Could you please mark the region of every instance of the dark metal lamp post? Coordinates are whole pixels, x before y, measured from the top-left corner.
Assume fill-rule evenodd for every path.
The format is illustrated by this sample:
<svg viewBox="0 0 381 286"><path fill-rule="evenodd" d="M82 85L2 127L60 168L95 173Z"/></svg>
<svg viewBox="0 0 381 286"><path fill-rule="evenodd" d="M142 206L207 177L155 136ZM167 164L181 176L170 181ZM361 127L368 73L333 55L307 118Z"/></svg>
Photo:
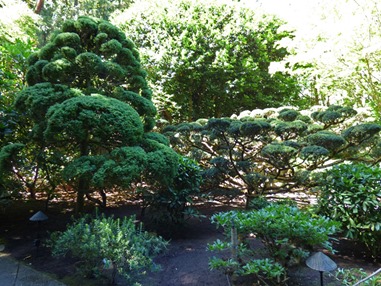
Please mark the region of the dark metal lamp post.
<svg viewBox="0 0 381 286"><path fill-rule="evenodd" d="M321 252L317 252L306 260L306 265L310 268L314 270L319 271L320 273L321 286L323 286L323 272L328 272L336 269L337 268L337 264L331 259L328 256Z"/></svg>
<svg viewBox="0 0 381 286"><path fill-rule="evenodd" d="M36 246L38 250L38 248L40 244L40 234L41 222L44 221L45 221L49 218L41 211L39 211L33 215L33 216L28 220L33 221L38 223L37 237L35 241L35 246Z"/></svg>

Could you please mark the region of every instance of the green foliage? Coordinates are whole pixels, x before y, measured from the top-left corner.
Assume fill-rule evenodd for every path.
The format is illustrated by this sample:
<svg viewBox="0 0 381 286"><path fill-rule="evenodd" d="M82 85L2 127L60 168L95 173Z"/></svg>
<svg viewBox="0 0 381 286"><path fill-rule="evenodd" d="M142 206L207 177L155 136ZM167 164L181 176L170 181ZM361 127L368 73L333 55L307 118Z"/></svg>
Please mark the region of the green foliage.
<svg viewBox="0 0 381 286"><path fill-rule="evenodd" d="M106 20L108 20L110 15L115 11L126 9L133 2L130 0L78 0L63 1L45 0L43 8L40 13L41 17L40 30L40 41L43 46L54 31L58 29L63 25L68 26L67 19L77 19L81 16L90 16Z"/></svg>
<svg viewBox="0 0 381 286"><path fill-rule="evenodd" d="M334 133L332 132L322 131L311 135L307 137L307 139L310 144L320 146L332 152L338 151L337 150L341 147L343 147L346 143L345 139L341 136Z"/></svg>
<svg viewBox="0 0 381 286"><path fill-rule="evenodd" d="M299 77L301 83L305 83L306 92L300 95L312 104L328 105L333 104L349 104L361 107L367 106L372 108L379 119L381 107L379 99L380 77L379 78L381 47L380 49L381 37L379 26L381 3L376 0L365 0L360 3L356 1L337 1L323 0L318 2L310 2L306 5L299 5L301 13L309 16L302 19L294 17L293 13L281 13L295 30L295 36L290 40L279 43L290 52L281 63L276 63L270 68L274 71L286 71ZM303 12L303 7L307 10Z"/></svg>
<svg viewBox="0 0 381 286"><path fill-rule="evenodd" d="M140 63L139 54L134 45L118 28L105 21L86 17L81 17L76 20L70 20L64 23L62 30L56 32L45 46L30 56L28 60L29 67L26 76L29 86L20 92L15 101L15 106L20 115L16 123L18 128L14 131L20 142L26 146L19 155L25 155L25 168L29 168L33 184L52 193L60 185L68 184L77 191L77 212L83 208L85 196L90 197L92 192L105 192L110 188L120 187L127 189L131 183L139 181L145 173L170 185L177 172L177 155L168 145L167 140L155 133L150 133L155 124L156 110L151 99L152 93L145 78L146 74ZM24 179L24 175L17 178Z"/></svg>
<svg viewBox="0 0 381 286"><path fill-rule="evenodd" d="M95 186L98 188L108 188L119 187L128 188L133 181L143 173L147 165L147 153L140 147L123 147L119 148L115 148L109 155L97 156L83 156L70 162L63 170L63 177L69 182L74 182L81 178L85 178L89 181L91 186Z"/></svg>
<svg viewBox="0 0 381 286"><path fill-rule="evenodd" d="M349 238L358 240L364 243L369 249L375 258L381 255L381 248L379 243L381 236L381 216L379 210L381 206L381 168L374 166L374 167L364 164L343 164L334 167L321 174L321 180L318 187L321 193L319 199L319 212L325 215L341 222L346 236Z"/></svg>
<svg viewBox="0 0 381 286"><path fill-rule="evenodd" d="M47 114L47 125L44 132L45 138L48 142L52 142L56 145L66 144L67 141L84 142L90 146L92 145L103 144L109 148L116 146L133 145L142 140L143 132L143 125L138 114L130 105L115 99L99 95L81 96L69 99L60 104L56 104L50 108ZM75 120L68 120L68 118L73 119Z"/></svg>
<svg viewBox="0 0 381 286"><path fill-rule="evenodd" d="M344 121L346 119L355 115L356 115L357 111L349 107L338 106L336 105L330 105L326 110L322 111L318 111L311 114L311 117L315 120L322 123L326 126L330 126Z"/></svg>
<svg viewBox="0 0 381 286"><path fill-rule="evenodd" d="M380 161L380 125L375 122L362 122L363 115L357 114L357 111L346 108L329 107L318 109L321 114L328 110L334 110L343 115L340 119L324 126L320 121L315 121L317 113L313 110L299 110L288 108L256 110L244 112L238 116L233 116L229 118L213 118L197 122L174 125L170 125L163 128L163 132L170 140L172 147L180 153L197 160L204 169L204 181L203 188L212 195L219 196L223 195L228 199L240 192L246 195L248 205L252 199L263 196L269 196L273 198L283 197L285 193L307 193L312 196L317 193L309 192L316 183L313 174L346 160L351 161L376 162Z"/></svg>
<svg viewBox="0 0 381 286"><path fill-rule="evenodd" d="M134 45L118 29L107 22L84 17L80 17L77 21L67 22L62 31L51 38L50 42L46 45L34 56L26 76L28 81L29 85L47 81L56 84L62 84L80 89L84 93L88 95L95 93L115 97L134 106L142 117L146 125L146 131L152 129L151 123L156 112L150 99L151 92L145 80L145 73L140 64L140 60ZM104 35L106 42L119 47L112 53L106 48L102 42L95 41L99 35ZM121 94L126 94L126 90L131 98L122 98ZM123 84L126 88L120 88Z"/></svg>
<svg viewBox="0 0 381 286"><path fill-rule="evenodd" d="M293 121L297 119L297 117L301 114L297 111L292 109L290 109L287 108L280 111L279 112L279 116L278 116L281 120L286 121Z"/></svg>
<svg viewBox="0 0 381 286"><path fill-rule="evenodd" d="M115 219L111 217L100 216L93 218L87 215L75 221L63 232L56 232L52 234L49 243L52 248L52 256L63 256L70 255L82 261L79 265L84 274L91 277L96 277L100 275L103 269L108 269L112 267L114 271L112 278L114 284L115 274L118 273L126 278L129 283L133 283L137 281L140 275L144 275L146 270L155 269L156 266L153 261L154 257L167 247L167 242L161 238L142 230L142 225L136 228L135 217L125 217L122 219Z"/></svg>
<svg viewBox="0 0 381 286"><path fill-rule="evenodd" d="M356 268L346 269L340 268L335 271L334 275L330 274L332 276L337 280L341 282L341 285L348 286L349 286L353 285L361 280L366 278L369 275L361 268ZM365 281L361 283L361 285L368 286L377 286L381 282L380 278L381 279L380 275L376 275Z"/></svg>
<svg viewBox="0 0 381 286"><path fill-rule="evenodd" d="M46 82L44 83L40 83L21 90L17 95L14 105L15 109L23 116L18 120L23 120L25 125L29 125L31 121L36 123L36 124L33 130L29 135L33 137L38 138L43 136L42 132L46 126L46 120L45 120L49 108L57 103L61 103L68 99L83 95L79 90L71 89L64 85L55 85Z"/></svg>
<svg viewBox="0 0 381 286"><path fill-rule="evenodd" d="M15 122L18 118L18 114L14 110L13 105L16 93L24 88L25 84L25 76L27 69L27 59L34 49L34 43L30 40L23 41L19 39L13 39L15 42L10 42L3 40L0 45L0 142L1 140L0 146L2 146L6 143L14 139L10 136L15 128Z"/></svg>
<svg viewBox="0 0 381 286"><path fill-rule="evenodd" d="M277 135L283 140L290 140L298 137L304 133L308 128L308 126L305 122L298 120L294 120L296 121L289 122L289 118L286 118L286 122L282 121L277 123L278 122L274 122L273 124L275 128L274 130Z"/></svg>
<svg viewBox="0 0 381 286"><path fill-rule="evenodd" d="M292 265L299 264L309 255L309 251L316 247L324 247L330 250L333 250L329 240L330 236L336 233L340 225L339 223L320 216L314 216L293 206L286 204L267 204L267 206L261 206L258 210L244 211L232 211L219 213L212 216L211 221L219 226L223 227L228 238L231 239L231 243L217 241L213 244L209 246L209 250L218 251L235 247L232 237L233 233L232 228L236 229L239 240L236 255L238 256L227 260L223 258L214 258L209 262L212 269L221 269L230 274L243 275L254 274L261 279L266 279L270 285L282 285L286 280L286 269ZM253 235L262 241L265 251L258 249L250 249L250 242Z"/></svg>
<svg viewBox="0 0 381 286"><path fill-rule="evenodd" d="M25 84L25 75L27 68L27 58L33 51L36 45L34 37L37 29L35 24L39 21L37 16L27 6L22 0L6 1L0 0L0 143L0 148L9 142L15 141L12 133L15 128L15 122L18 118L18 114L14 110L13 105L15 98L15 93L24 88Z"/></svg>
<svg viewBox="0 0 381 286"><path fill-rule="evenodd" d="M0 149L0 172L2 175L0 179L0 201L9 199L14 196L17 196L20 189L22 189L22 182L16 179L19 171L24 163L23 159L16 155L24 148L24 144L13 144L7 145ZM18 168L12 168L12 166L18 166Z"/></svg>
<svg viewBox="0 0 381 286"><path fill-rule="evenodd" d="M352 144L360 144L364 142L370 138L375 134L379 133L381 129L381 127L377 124L367 123L369 124L365 124L352 126L343 132L342 135L346 140Z"/></svg>
<svg viewBox="0 0 381 286"><path fill-rule="evenodd" d="M113 22L124 30L141 47L142 61L146 67L155 92L155 100L158 102L160 113L166 120L176 122L194 120L204 117L214 117L229 116L244 109L263 108L271 106L278 106L295 98L299 91L299 87L295 79L284 73L277 73L272 76L267 72L271 61L281 61L286 54L286 50L278 48L276 44L279 40L290 37L290 32L278 29L283 23L278 19L260 13L237 1L192 1L186 0L178 1L170 0L166 1L146 0L132 5L129 9L115 15Z"/></svg>
<svg viewBox="0 0 381 286"><path fill-rule="evenodd" d="M141 191L145 207L148 207L150 217L154 223L158 224L163 223L178 225L183 225L188 218L198 216L198 212L192 207L194 197L200 196L200 187L202 180L201 173L201 169L195 161L185 157L179 156L178 159L178 172L171 184L164 184L159 182L163 180L157 179L155 181L160 183L153 189L151 187L142 189ZM161 174L162 176L166 176L166 174Z"/></svg>
<svg viewBox="0 0 381 286"><path fill-rule="evenodd" d="M34 47L33 42L29 41L24 42L17 38L14 42L10 42L4 41L0 46L0 50L1 58L0 62L1 78L0 93L5 97L8 93L20 90L24 87L25 81L25 74L27 67L27 59L32 52ZM12 104L12 101L5 102L3 104ZM3 98L4 101L7 98Z"/></svg>
<svg viewBox="0 0 381 286"><path fill-rule="evenodd" d="M38 29L36 24L39 24L40 20L38 16L30 9L24 1L20 0L7 1L5 0L0 0L0 39L1 45L5 43L15 43L17 39L26 44L30 40L35 40L35 35Z"/></svg>

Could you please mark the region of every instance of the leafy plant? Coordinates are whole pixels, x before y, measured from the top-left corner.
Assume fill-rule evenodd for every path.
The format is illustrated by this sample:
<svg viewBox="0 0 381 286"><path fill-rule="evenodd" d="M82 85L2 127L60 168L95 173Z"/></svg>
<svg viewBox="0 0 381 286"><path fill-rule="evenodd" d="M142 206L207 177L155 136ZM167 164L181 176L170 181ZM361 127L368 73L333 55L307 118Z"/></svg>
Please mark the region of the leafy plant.
<svg viewBox="0 0 381 286"><path fill-rule="evenodd" d="M353 268L349 269L339 268L334 272L334 274L329 273L332 276L337 280L341 282L343 286L349 286L353 285L361 280L366 278L369 275L361 268ZM375 286L380 285L381 281L381 276L378 274L361 283L362 286Z"/></svg>
<svg viewBox="0 0 381 286"><path fill-rule="evenodd" d="M155 224L166 223L170 223L174 225L180 225L184 224L186 219L190 217L195 217L199 216L198 212L192 207L193 199L196 196L200 195L200 187L202 180L201 169L195 161L183 156L179 156L178 163L178 172L173 181L169 186L158 184L156 188L153 189L149 187L141 189L141 193L144 201L144 208L148 208L150 217Z"/></svg>
<svg viewBox="0 0 381 286"><path fill-rule="evenodd" d="M357 164L344 164L336 166L328 170L321 174L321 179L318 187L321 191L318 203L319 211L322 214L341 222L345 232L345 236L351 239L359 240L365 244L371 252L374 258L381 254L381 246L379 242L381 238L381 215L380 211L381 205L381 169L376 166L371 166L359 163Z"/></svg>
<svg viewBox="0 0 381 286"><path fill-rule="evenodd" d="M139 276L145 274L146 269L155 269L156 266L152 258L165 249L168 243L161 238L152 234L142 230L142 225L136 227L134 216L115 219L113 217L97 216L96 218L86 215L70 224L65 231L52 233L49 244L52 248L52 255L56 257L70 255L80 260L80 268L86 275L94 277L99 277L103 269L113 268L112 279L114 283L116 272L123 276L130 282L136 282Z"/></svg>
<svg viewBox="0 0 381 286"><path fill-rule="evenodd" d="M208 246L211 251L219 251L231 248L235 248L236 257L232 257L228 259L220 258L213 258L210 262L211 269L221 269L227 273L238 275L256 274L258 278L266 280L269 285L279 285L287 280L286 273L287 267L301 263L304 259L308 257L310 251L315 247L324 247L332 251L332 246L329 240L331 235L338 231L339 223L320 216L313 216L307 212L286 204L271 204L258 210L221 212L212 216L211 221L219 226L223 227L227 236L232 242L224 242L218 241ZM253 236L262 241L264 249L253 249L250 247ZM234 240L231 228L236 229L238 238L237 245L234 245Z"/></svg>

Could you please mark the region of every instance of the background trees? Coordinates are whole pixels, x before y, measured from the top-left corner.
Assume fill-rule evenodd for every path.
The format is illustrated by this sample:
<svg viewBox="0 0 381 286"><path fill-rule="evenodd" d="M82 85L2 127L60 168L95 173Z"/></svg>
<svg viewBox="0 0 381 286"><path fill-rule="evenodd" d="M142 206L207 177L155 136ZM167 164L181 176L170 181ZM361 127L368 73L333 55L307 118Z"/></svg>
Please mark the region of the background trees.
<svg viewBox="0 0 381 286"><path fill-rule="evenodd" d="M267 71L271 62L281 60L287 55L286 48L276 48L277 41L290 36L289 32L280 29L282 22L276 18L257 13L238 2L200 1L170 1L145 1L134 4L126 11L114 17L113 22L124 30L141 48L142 62L146 66L149 78L155 91L155 99L162 116L169 121L194 120L199 118L228 116L246 109L261 108L280 105L294 101L297 97L299 88L295 79L287 74L278 72L271 76Z"/></svg>
<svg viewBox="0 0 381 286"><path fill-rule="evenodd" d="M25 76L27 68L27 58L32 52L37 44L35 40L36 27L35 25L38 21L38 17L32 12L24 2L18 1L0 1L0 148L11 142L15 142L18 135L14 132L18 115L15 111L13 105L15 98L15 94L23 88L24 88L26 83ZM20 187L19 183L25 180L23 176L19 177L18 180L13 180L1 172L7 163L1 161L0 168L0 203ZM13 151L9 149L5 151L7 155L11 154Z"/></svg>
<svg viewBox="0 0 381 286"><path fill-rule="evenodd" d="M380 93L380 81L381 33L380 35L381 7L379 1L372 0L360 1L327 1L323 0L314 3L309 11L309 17L300 22L295 21L298 17L288 18L290 25L295 28L295 37L282 41L281 46L286 48L290 53L284 60L282 65L275 64L272 68L277 71L282 71L286 70L292 74L299 76L306 84L305 96L310 99L312 104L322 104L327 105L339 102L361 106L371 106L379 116L381 108L379 99Z"/></svg>
<svg viewBox="0 0 381 286"><path fill-rule="evenodd" d="M13 104L16 92L20 90L24 87L26 82L25 75L27 68L27 64L26 60L36 46L35 35L37 28L35 24L39 19L28 7L23 1L0 1L0 141L0 146L2 146L6 140L5 136L10 134L14 127L13 124L16 115L13 111Z"/></svg>
<svg viewBox="0 0 381 286"><path fill-rule="evenodd" d="M21 115L18 125L28 127L16 132L24 132L20 142L6 146L1 151L2 166L10 175L17 176L17 171L25 165L20 159L29 160L34 179L49 185L49 189L53 192L64 181L76 190L78 211L83 207L84 197L95 191L101 192L104 199L106 190L115 186L127 187L134 180L145 174L164 184L169 184L177 173L178 155L165 145L159 134L152 133L156 111L151 100L151 92L145 79L145 73L140 64L138 52L133 43L119 30L106 21L96 20L81 16L78 20L65 22L61 31L53 36L48 44L29 58L29 67L27 77L29 87L20 92L15 103L16 109ZM154 159L159 157L162 164L157 164ZM29 156L20 156L20 152L27 152Z"/></svg>
<svg viewBox="0 0 381 286"><path fill-rule="evenodd" d="M122 10L127 8L132 2L131 0L92 0L94 1L86 0L44 0L35 2L29 4L34 11L41 16L41 21L39 33L39 40L41 45L45 45L49 38L50 34L55 30L60 28L65 21L71 19L76 19L80 16L90 16L106 20L108 20L111 13L117 10Z"/></svg>

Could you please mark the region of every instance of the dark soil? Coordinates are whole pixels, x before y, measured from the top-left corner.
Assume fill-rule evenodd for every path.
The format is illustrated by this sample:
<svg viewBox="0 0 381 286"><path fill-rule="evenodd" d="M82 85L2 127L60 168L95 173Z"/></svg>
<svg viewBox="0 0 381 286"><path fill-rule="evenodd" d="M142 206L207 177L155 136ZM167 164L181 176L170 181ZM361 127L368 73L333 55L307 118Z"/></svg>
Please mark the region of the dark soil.
<svg viewBox="0 0 381 286"><path fill-rule="evenodd" d="M50 208L45 210L43 201L25 202L19 201L7 206L0 214L0 244L5 243L5 252L9 253L15 258L23 261L38 270L52 274L59 280L68 285L108 285L105 281L86 279L75 274L75 260L70 258L56 259L51 257L49 249L42 245L36 248L35 241L38 236L42 242L48 237L48 233L58 230L64 230L66 225L70 222L73 211L69 205L62 203L51 204ZM222 231L211 224L209 218L214 213L233 208L226 206L204 205L199 207L199 211L206 217L200 220L194 219L190 220L186 226L176 231L166 229L165 226L157 230L163 235L170 238L170 244L167 251L157 257L156 262L161 265L161 271L148 274L141 282L143 286L192 286L200 286L204 285L217 286L223 286L231 283L225 275L217 271L210 271L208 267L208 259L216 254L206 250L207 244L224 237ZM339 268L362 268L370 273L380 268L381 264L372 262L363 246L357 245L347 240L341 239L334 245L338 252L330 257L337 263ZM303 265L290 269L288 285L311 286L320 284L320 274ZM135 205L124 205L106 209L106 213L119 217L127 215L140 215L140 207ZM28 220L38 210L43 210L49 219L39 225ZM249 277L244 280L236 280L234 285L257 285L253 277ZM341 285L325 272L324 277L325 285ZM127 285L120 278L117 285ZM256 246L261 247L260 241L255 241Z"/></svg>

